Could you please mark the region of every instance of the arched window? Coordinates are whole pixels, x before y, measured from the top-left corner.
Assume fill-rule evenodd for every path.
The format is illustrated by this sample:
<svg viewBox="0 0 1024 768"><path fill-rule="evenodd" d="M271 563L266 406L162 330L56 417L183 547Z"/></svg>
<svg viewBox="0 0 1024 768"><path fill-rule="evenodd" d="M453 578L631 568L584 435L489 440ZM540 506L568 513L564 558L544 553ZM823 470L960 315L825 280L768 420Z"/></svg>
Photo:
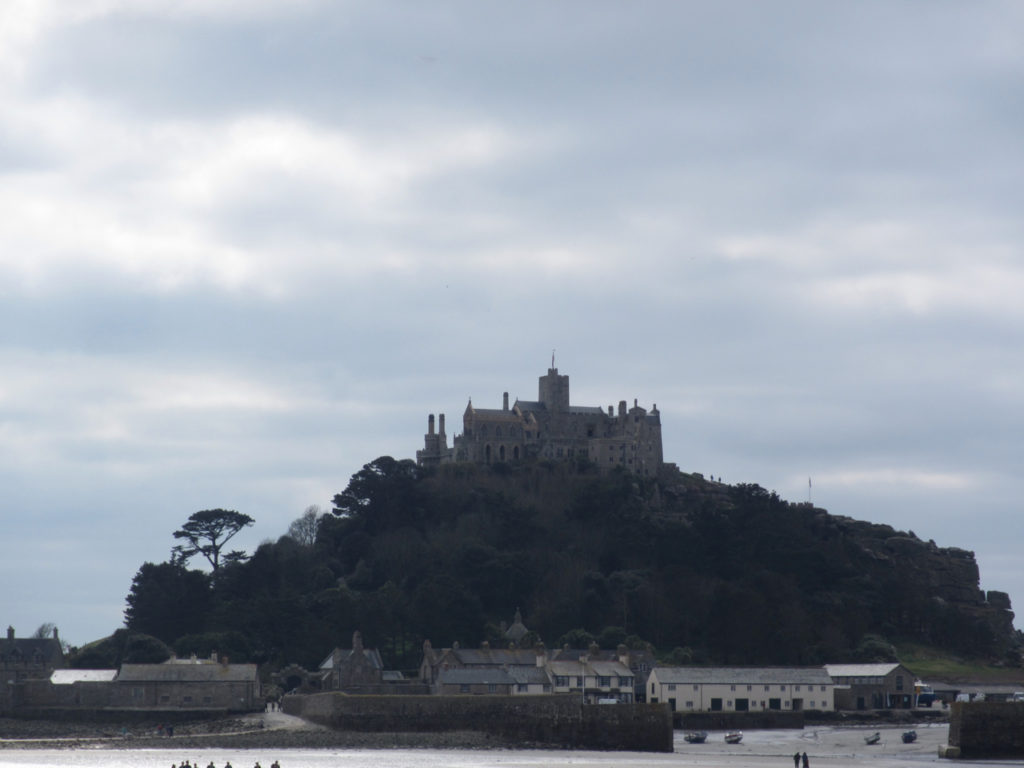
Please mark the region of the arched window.
<svg viewBox="0 0 1024 768"><path fill-rule="evenodd" d="M520 456L519 455L519 446L514 446L513 449L513 458L514 460L518 460Z"/></svg>
<svg viewBox="0 0 1024 768"><path fill-rule="evenodd" d="M505 458L505 447L506 446L502 445L499 448L499 460L504 462Z"/></svg>
<svg viewBox="0 0 1024 768"><path fill-rule="evenodd" d="M485 446L485 463L491 463L491 447L489 444Z"/></svg>

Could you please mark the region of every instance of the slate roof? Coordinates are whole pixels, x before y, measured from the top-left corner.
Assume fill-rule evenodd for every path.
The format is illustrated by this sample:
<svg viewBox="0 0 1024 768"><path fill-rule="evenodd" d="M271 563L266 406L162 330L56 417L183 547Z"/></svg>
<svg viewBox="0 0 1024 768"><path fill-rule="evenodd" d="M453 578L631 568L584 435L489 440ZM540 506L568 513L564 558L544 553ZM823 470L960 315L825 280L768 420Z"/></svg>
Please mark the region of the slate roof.
<svg viewBox="0 0 1024 768"><path fill-rule="evenodd" d="M363 650L364 655L374 669L383 670L383 661L377 649L364 649ZM334 652L332 651L319 666L319 669L326 670L333 669L334 661L333 663ZM354 652L352 649L340 649L343 661L349 660Z"/></svg>
<svg viewBox="0 0 1024 768"><path fill-rule="evenodd" d="M257 668L255 664L236 664L224 665L216 663L179 664L122 664L116 679L119 682L253 682L257 680Z"/></svg>
<svg viewBox="0 0 1024 768"><path fill-rule="evenodd" d="M63 651L59 640L51 637L43 638L36 638L0 637L0 661L12 663L31 663L37 658L47 667L60 667L64 666Z"/></svg>
<svg viewBox="0 0 1024 768"><path fill-rule="evenodd" d="M536 666L536 656L534 650L514 649L479 649L459 648L450 650L451 654L457 658L459 662L468 666L492 666L511 665Z"/></svg>
<svg viewBox="0 0 1024 768"><path fill-rule="evenodd" d="M901 665L895 662L885 663L845 664L826 664L825 668L828 674L833 677L884 677Z"/></svg>
<svg viewBox="0 0 1024 768"><path fill-rule="evenodd" d="M542 668L534 666L530 667L522 666L516 666L508 668L508 673L518 684L550 684L551 681L546 671Z"/></svg>
<svg viewBox="0 0 1024 768"><path fill-rule="evenodd" d="M56 685L68 685L80 682L112 682L116 677L119 670L113 669L66 669L53 671L50 677L51 684Z"/></svg>
<svg viewBox="0 0 1024 768"><path fill-rule="evenodd" d="M831 685L833 680L824 667L657 667L651 673L657 675L658 683L685 684L790 684Z"/></svg>
<svg viewBox="0 0 1024 768"><path fill-rule="evenodd" d="M443 669L439 675L438 682L442 684L455 685L493 684L502 685L514 685L516 681L509 673L502 669L475 668L471 669L456 669Z"/></svg>

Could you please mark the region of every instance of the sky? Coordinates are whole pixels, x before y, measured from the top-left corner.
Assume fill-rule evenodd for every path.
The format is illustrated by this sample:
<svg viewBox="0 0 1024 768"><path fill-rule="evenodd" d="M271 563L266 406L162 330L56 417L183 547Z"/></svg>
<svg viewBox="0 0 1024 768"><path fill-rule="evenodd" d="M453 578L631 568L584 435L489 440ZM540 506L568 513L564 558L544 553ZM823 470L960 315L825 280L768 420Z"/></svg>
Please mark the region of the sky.
<svg viewBox="0 0 1024 768"><path fill-rule="evenodd" d="M665 460L729 483L754 483L838 515L885 524L977 555L983 590L1004 590L1024 613L1022 465L1024 454L1024 6L1020 2L720 0L382 2L378 0L6 0L0 6L0 516L0 621L25 637L49 621L75 646L119 629L132 578L143 563L168 560L176 531L196 510L232 508L256 519L231 545L249 551L282 535L310 504L326 510L354 472L381 455L413 459L432 413L446 413L449 438L458 432L466 403L499 408L503 392L530 401L552 360L570 379L573 405L605 406L625 400L661 410Z"/></svg>

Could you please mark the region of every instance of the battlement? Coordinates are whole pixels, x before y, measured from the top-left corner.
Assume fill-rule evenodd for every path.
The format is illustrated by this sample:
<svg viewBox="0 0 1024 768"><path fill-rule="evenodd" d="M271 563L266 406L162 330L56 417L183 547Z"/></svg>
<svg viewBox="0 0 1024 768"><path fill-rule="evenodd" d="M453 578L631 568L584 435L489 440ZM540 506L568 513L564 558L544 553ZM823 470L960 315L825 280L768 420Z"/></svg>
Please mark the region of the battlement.
<svg viewBox="0 0 1024 768"><path fill-rule="evenodd" d="M444 431L444 413L439 417L440 429L435 433L433 413L428 416L428 431L424 438L424 448L417 452L417 462L424 466L455 462L483 463L520 462L538 459L569 460L581 458L590 460L606 471L618 466L641 475L654 475L663 460L660 415L655 404L650 411L639 406L635 398L630 409L625 400L619 401L617 410L612 407L573 406L570 401L569 376L560 374L553 366L538 380L538 399L534 402L517 400L510 406L507 392L503 393L501 409L483 409L474 407L471 398L463 414L463 432L455 437L450 448Z"/></svg>

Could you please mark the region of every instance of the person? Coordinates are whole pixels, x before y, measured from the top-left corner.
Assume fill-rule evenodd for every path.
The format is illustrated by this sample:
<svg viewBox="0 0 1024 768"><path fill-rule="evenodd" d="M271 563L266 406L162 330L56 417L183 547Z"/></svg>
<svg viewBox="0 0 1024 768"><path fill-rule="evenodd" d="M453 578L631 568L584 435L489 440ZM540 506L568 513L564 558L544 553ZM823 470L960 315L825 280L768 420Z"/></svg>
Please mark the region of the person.
<svg viewBox="0 0 1024 768"><path fill-rule="evenodd" d="M801 757L802 761L802 764L803 768L809 768L809 761L808 756L806 752L804 752Z"/></svg>
<svg viewBox="0 0 1024 768"><path fill-rule="evenodd" d="M793 756L794 768L800 768L800 761L801 757L799 752L796 752Z"/></svg>
<svg viewBox="0 0 1024 768"><path fill-rule="evenodd" d="M271 764L271 768L280 768L280 766L277 760L275 759L273 763Z"/></svg>

